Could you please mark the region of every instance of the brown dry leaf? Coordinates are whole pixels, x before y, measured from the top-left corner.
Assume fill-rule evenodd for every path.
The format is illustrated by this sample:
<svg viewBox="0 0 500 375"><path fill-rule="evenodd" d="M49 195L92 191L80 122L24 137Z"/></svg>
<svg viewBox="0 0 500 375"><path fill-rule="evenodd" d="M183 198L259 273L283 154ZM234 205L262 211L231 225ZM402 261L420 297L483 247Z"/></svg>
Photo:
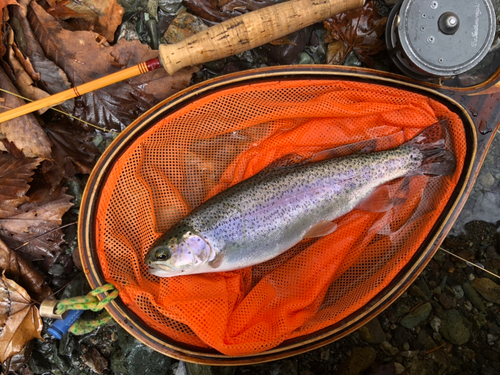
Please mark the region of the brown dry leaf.
<svg viewBox="0 0 500 375"><path fill-rule="evenodd" d="M97 34L86 31L78 31L74 32L63 29L58 21L44 11L36 2L30 4L29 21L48 56L57 64L62 67L75 86L110 74L158 56L158 52L152 50L138 41L130 42L122 40L112 47L99 43ZM174 76L170 76L161 68L127 81L123 81L96 91L87 94L78 99L74 115L82 119L107 128L122 129L133 121L146 110L176 92L186 87L190 83L191 75L198 69L191 67L177 72Z"/></svg>
<svg viewBox="0 0 500 375"><path fill-rule="evenodd" d="M15 354L20 352L29 341L34 338L41 338L40 334L43 326L38 310L31 302L31 299L26 290L13 281L2 275L2 279L0 282L0 362L3 362Z"/></svg>
<svg viewBox="0 0 500 375"><path fill-rule="evenodd" d="M381 17L373 1L366 1L364 6L351 11L339 14L323 22L328 32L326 40L328 44L335 41L342 41L346 46L345 51L341 57L336 58L332 55L327 56L327 62L342 64L349 53L353 50L358 59L369 67L373 67L374 63L370 55L373 55L385 49L385 42L380 38L385 31L387 17ZM333 53L337 55L341 48L332 48Z"/></svg>
<svg viewBox="0 0 500 375"><path fill-rule="evenodd" d="M11 17L18 22L12 22L12 27L15 29L16 41L23 54L29 59L34 68L40 75L40 82L51 95L71 88L71 85L64 71L53 62L46 57L44 52L36 38L27 19L27 9L31 0L18 0L21 6L12 8ZM69 113L73 113L75 99L70 99L59 105L63 110Z"/></svg>
<svg viewBox="0 0 500 375"><path fill-rule="evenodd" d="M6 122L0 123L0 139L7 138L7 140L14 143L17 148L23 152L26 157L34 157L49 158L51 153L50 142L43 130L39 125L32 114L28 114ZM13 95L4 92L0 92L0 98L4 99L0 106L0 113L10 109L15 108L25 104L23 100ZM3 70L0 67L0 88L4 90L18 94L16 87L12 83ZM0 150L6 151L2 143Z"/></svg>
<svg viewBox="0 0 500 375"><path fill-rule="evenodd" d="M24 56L19 48L14 44L13 43L12 47L14 50L15 55L24 68L24 69L29 75L33 81L38 81L42 78L41 77L40 73L36 72L28 57Z"/></svg>
<svg viewBox="0 0 500 375"><path fill-rule="evenodd" d="M7 153L0 153L0 218L4 218L16 214L19 205L27 200L26 193L30 187L28 184L31 180L35 169L41 161L38 159L18 159Z"/></svg>
<svg viewBox="0 0 500 375"><path fill-rule="evenodd" d="M11 5L18 5L17 1L15 0L0 0L0 10L4 9L6 6Z"/></svg>
<svg viewBox="0 0 500 375"><path fill-rule="evenodd" d="M184 4L195 14L200 17L213 22L221 22L226 20L248 12L266 7L275 4L275 1L271 0L261 0L263 1L247 0L184 0Z"/></svg>
<svg viewBox="0 0 500 375"><path fill-rule="evenodd" d="M28 259L35 260L40 260L46 257L54 257L54 254L61 251L60 245L64 242L64 233L58 228L61 224L63 214L73 205L70 201L73 197L65 194L65 188L61 188L50 194L51 187L47 186L42 193L36 192L33 194L40 198L31 198L29 202L23 204L18 207L19 214L10 217L5 219L0 219L0 236L10 248L16 248L23 245L18 251Z"/></svg>
<svg viewBox="0 0 500 375"><path fill-rule="evenodd" d="M51 95L42 90L35 86L33 81L29 74L27 73L22 64L17 58L14 50L11 44L8 48L7 60L14 74L16 79L15 84L21 95L29 99L34 100L40 100ZM44 113L48 110L48 106L37 111L40 115Z"/></svg>
<svg viewBox="0 0 500 375"><path fill-rule="evenodd" d="M50 0L48 2L50 6L48 13L61 20L77 19L70 24L77 30L82 30L93 31L102 35L111 43L114 39L114 35L117 28L121 23L124 12L123 8L114 0Z"/></svg>
<svg viewBox="0 0 500 375"><path fill-rule="evenodd" d="M45 282L43 275L33 268L31 264L8 247L4 242L0 240L0 271L5 271L5 275L11 279L24 286L25 288L32 297L38 301L42 301L49 296L52 292L49 286Z"/></svg>

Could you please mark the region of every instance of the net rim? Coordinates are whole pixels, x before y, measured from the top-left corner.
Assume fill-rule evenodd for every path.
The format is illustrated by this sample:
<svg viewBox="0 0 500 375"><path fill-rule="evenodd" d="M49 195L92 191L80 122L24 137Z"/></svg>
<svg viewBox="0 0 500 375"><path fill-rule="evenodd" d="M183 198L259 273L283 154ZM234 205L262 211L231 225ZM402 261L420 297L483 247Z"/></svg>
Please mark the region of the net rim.
<svg viewBox="0 0 500 375"><path fill-rule="evenodd" d="M78 226L79 250L87 279L93 288L106 283L95 253L94 214L99 198L99 189L105 183L107 174L114 163L136 138L164 117L198 98L235 85L244 85L262 80L292 79L324 79L358 81L387 86L419 93L431 98L445 105L462 119L466 132L467 149L464 167L458 183L448 204L452 206L442 212L447 212L443 220L442 213L438 220L439 225L431 231L433 235L431 239L427 238L408 265L404 267L388 286L361 309L346 318L335 324L311 334L288 340L276 347L261 353L238 356L229 356L221 354L213 349L194 347L172 340L149 327L134 317L134 313L127 308L122 301L113 302L108 310L116 321L133 336L154 349L174 358L208 364L229 364L223 361L233 359L230 364L238 365L264 362L292 356L330 343L348 334L385 309L406 290L427 264L437 250L438 242L451 227L450 218L457 216L466 199L465 188L470 177L477 151L477 133L472 121L466 110L457 102L445 95L425 87L385 77L374 77L373 72L367 69L336 67L292 67L262 68L251 71L241 72L206 81L186 89L160 103L140 117L118 136L102 155L90 176L82 198L80 219ZM360 314L360 310L367 310Z"/></svg>

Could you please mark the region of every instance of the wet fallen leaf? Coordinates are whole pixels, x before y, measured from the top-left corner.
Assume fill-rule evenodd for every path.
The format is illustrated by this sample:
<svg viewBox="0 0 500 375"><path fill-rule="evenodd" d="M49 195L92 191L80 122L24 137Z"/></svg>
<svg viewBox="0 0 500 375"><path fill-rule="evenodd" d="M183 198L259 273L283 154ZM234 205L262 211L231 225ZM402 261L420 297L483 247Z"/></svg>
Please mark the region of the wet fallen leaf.
<svg viewBox="0 0 500 375"><path fill-rule="evenodd" d="M0 362L4 362L7 359L20 352L29 341L34 338L41 338L42 322L37 308L31 303L31 299L26 290L13 281L2 275L2 279L0 282Z"/></svg>
<svg viewBox="0 0 500 375"><path fill-rule="evenodd" d="M40 260L46 257L54 257L55 254L61 251L60 245L64 243L64 233L58 228L61 224L62 220L62 216L73 204L69 201L74 198L64 193L66 189L59 189L51 194L49 185L36 195L30 196L30 200L18 207L18 214L5 219L0 219L0 236L10 248L15 248L22 246L18 251L28 259L35 260Z"/></svg>
<svg viewBox="0 0 500 375"><path fill-rule="evenodd" d="M5 28L3 24L8 18L8 13L5 8L9 5L18 5L16 0L0 0L0 58L4 56L6 52L6 48L4 42L4 35L3 33Z"/></svg>
<svg viewBox="0 0 500 375"><path fill-rule="evenodd" d="M90 174L92 169L100 154L99 150L92 143L92 136L81 130L75 129L69 122L59 121L46 124L45 130L53 145L52 160L44 160L42 167L42 172L50 182L53 190L60 185L63 178L69 179L79 173L86 174Z"/></svg>
<svg viewBox="0 0 500 375"><path fill-rule="evenodd" d="M29 262L20 256L14 251L8 247L4 242L0 240L0 271L5 271L6 276L21 285L27 290L31 297L38 301L42 301L49 296L52 292L49 286L45 283L44 276L36 270L33 267L30 262Z"/></svg>
<svg viewBox="0 0 500 375"><path fill-rule="evenodd" d="M0 123L0 138L7 138L7 140L14 143L17 148L23 152L26 157L36 157L49 158L51 150L50 146L50 142L43 130L39 125L32 114L28 114L2 123ZM13 95L4 92L0 92L0 98L4 98L3 102L0 106L0 113L10 109L15 108L25 104L23 100ZM0 88L4 90L18 94L16 87L12 83L3 70L0 67ZM2 143L0 150L6 150Z"/></svg>
<svg viewBox="0 0 500 375"><path fill-rule="evenodd" d="M338 64L344 61L344 60L347 55L348 47L343 41L337 40L339 41L333 41L327 45L327 64Z"/></svg>
<svg viewBox="0 0 500 375"><path fill-rule="evenodd" d="M114 0L46 0L50 7L47 9L50 14L60 20L72 20L71 24L75 30L84 30L93 31L102 35L111 43L114 39L114 35L117 28L121 23L124 12L123 8Z"/></svg>
<svg viewBox="0 0 500 375"><path fill-rule="evenodd" d="M38 39L49 57L62 67L75 86L93 80L158 56L158 52L153 50L137 41L129 42L122 39L115 46L108 46L99 42L97 34L86 31L70 31L63 29L59 22L43 10L37 3L33 2L30 6L29 21ZM127 81L123 81L96 91L84 95L77 100L74 115L89 122L109 128L122 129L129 124L146 110L150 108L161 100L184 88L189 84L191 76L197 69L192 67L181 70L173 76L169 76L162 68L139 76Z"/></svg>
<svg viewBox="0 0 500 375"><path fill-rule="evenodd" d="M5 218L18 213L17 208L20 204L26 202L28 198L25 195L30 186L28 184L31 180L35 169L40 162L40 159L18 159L7 153L0 153L0 218Z"/></svg>
<svg viewBox="0 0 500 375"><path fill-rule="evenodd" d="M18 21L10 23L15 30L16 41L23 54L29 59L35 71L40 74L40 82L49 93L54 94L69 89L71 85L64 71L60 68L51 60L46 57L45 53L36 38L27 19L27 10L31 0L19 0L20 6L12 9L12 21ZM70 99L59 105L63 110L69 113L73 113L74 109L74 99Z"/></svg>
<svg viewBox="0 0 500 375"><path fill-rule="evenodd" d="M21 351L15 354L4 362L4 367L7 374L13 373L17 373L25 366L26 366L31 356L33 350L34 344L33 339L25 345Z"/></svg>
<svg viewBox="0 0 500 375"><path fill-rule="evenodd" d="M200 17L213 22L221 22L226 20L248 12L266 7L275 4L275 1L271 0L256 1L254 0L224 0L220 1L216 0L184 0L184 4L194 13Z"/></svg>
<svg viewBox="0 0 500 375"><path fill-rule="evenodd" d="M338 45L328 50L327 61L331 64L342 64L349 53L353 50L358 59L369 67L373 67L374 63L370 56L376 54L385 49L385 42L380 38L385 31L387 17L381 17L373 1L366 1L364 6L351 11L339 14L323 22L328 32L326 39L327 43L342 41L346 47L342 50Z"/></svg>
<svg viewBox="0 0 500 375"><path fill-rule="evenodd" d="M291 41L288 37L289 36L284 36L284 37L274 40L270 42L269 43L274 46L289 45L289 44L293 45L297 45L297 44Z"/></svg>

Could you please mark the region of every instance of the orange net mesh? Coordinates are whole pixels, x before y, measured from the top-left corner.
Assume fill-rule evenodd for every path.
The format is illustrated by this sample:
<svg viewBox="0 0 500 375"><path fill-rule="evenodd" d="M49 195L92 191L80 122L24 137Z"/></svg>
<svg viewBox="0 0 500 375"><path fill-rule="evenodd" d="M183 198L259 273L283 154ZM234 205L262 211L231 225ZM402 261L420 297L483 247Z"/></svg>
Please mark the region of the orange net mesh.
<svg viewBox="0 0 500 375"><path fill-rule="evenodd" d="M362 307L386 286L409 261L428 234L448 200L463 167L466 144L461 119L442 104L417 94L384 86L357 82L324 80L294 80L277 82L249 84L224 90L199 99L163 119L134 141L119 159L105 182L98 204L96 227L98 256L106 280L116 286L124 303L149 326L179 342L205 348L212 347L227 355L240 355L265 351L289 339L311 333L335 323ZM412 138L424 128L436 122L438 117L446 119L450 139L446 146L456 154L457 168L454 176L440 177L417 176L389 183L393 197L402 197L392 210L380 214L354 210L338 220L338 229L328 236L303 241L277 258L256 266L237 271L166 278L150 275L144 263L144 257L152 243L173 224L209 197L254 174L276 159L291 153L310 155L322 150L368 139L383 139L379 148L392 148Z"/></svg>

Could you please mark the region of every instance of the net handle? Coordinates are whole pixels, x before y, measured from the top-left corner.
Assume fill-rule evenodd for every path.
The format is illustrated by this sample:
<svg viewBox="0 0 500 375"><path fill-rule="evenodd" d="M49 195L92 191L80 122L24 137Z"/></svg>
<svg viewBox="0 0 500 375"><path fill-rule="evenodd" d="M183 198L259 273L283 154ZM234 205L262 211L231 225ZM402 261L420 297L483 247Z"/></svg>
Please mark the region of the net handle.
<svg viewBox="0 0 500 375"><path fill-rule="evenodd" d="M264 8L230 19L192 36L178 43L170 45L160 45L159 49L160 61L167 72L171 75L183 67L200 64L210 61L219 59L246 51L285 36L293 32L328 18L336 14L357 8L365 4L365 0L292 0Z"/></svg>

